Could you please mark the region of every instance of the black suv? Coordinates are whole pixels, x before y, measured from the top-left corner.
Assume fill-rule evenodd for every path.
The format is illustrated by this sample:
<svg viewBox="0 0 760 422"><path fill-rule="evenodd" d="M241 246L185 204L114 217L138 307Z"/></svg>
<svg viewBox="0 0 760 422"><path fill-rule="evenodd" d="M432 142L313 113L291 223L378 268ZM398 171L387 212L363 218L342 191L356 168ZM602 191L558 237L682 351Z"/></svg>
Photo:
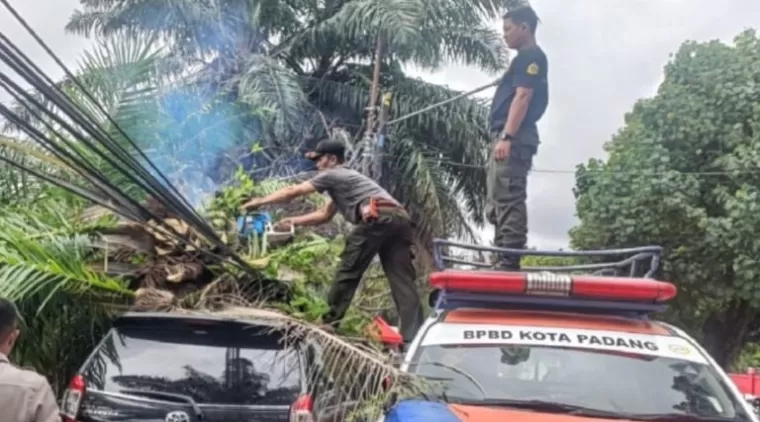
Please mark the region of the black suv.
<svg viewBox="0 0 760 422"><path fill-rule="evenodd" d="M111 421L170 422L220 421L231 422L318 422L339 420L353 403L341 402L339 406L334 403L333 385L321 369L319 347L300 342L283 343L283 335L270 322L221 318L208 316L140 312L125 314L116 320L112 329L91 354L71 382L62 399L61 410L64 421L95 422Z"/></svg>

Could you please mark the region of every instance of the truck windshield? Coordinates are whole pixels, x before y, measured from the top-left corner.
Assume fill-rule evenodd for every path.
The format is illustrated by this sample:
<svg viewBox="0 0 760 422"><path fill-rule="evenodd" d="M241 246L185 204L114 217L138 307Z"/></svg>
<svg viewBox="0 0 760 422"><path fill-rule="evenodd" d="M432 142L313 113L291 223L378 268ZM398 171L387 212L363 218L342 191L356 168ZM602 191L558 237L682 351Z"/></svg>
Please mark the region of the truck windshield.
<svg viewBox="0 0 760 422"><path fill-rule="evenodd" d="M613 414L651 418L657 415L679 415L709 418L750 420L714 369L704 364L672 358L558 347L471 344L467 345L437 345L423 346L417 353L409 370L428 379L432 388L448 401L472 404L531 402L554 403Z"/></svg>

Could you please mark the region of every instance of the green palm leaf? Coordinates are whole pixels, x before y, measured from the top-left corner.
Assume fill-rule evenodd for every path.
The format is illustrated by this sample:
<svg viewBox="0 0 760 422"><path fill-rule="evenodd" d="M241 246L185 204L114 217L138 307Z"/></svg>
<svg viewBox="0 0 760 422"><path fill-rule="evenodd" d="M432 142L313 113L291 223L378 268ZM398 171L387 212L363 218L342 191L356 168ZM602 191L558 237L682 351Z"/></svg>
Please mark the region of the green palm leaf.
<svg viewBox="0 0 760 422"><path fill-rule="evenodd" d="M228 81L229 86L237 86L238 100L249 105L263 115L263 121L269 124L270 130L275 137L282 137L301 130L304 117L309 114L309 106L300 84L291 72L269 57L261 55L255 55L250 57L245 66L245 70Z"/></svg>
<svg viewBox="0 0 760 422"><path fill-rule="evenodd" d="M395 138L388 149L390 153L384 161L385 166L384 173L392 176L386 176L387 182L395 196L407 204L417 224L417 229L423 239L431 239L435 237L456 237L470 241L478 239L468 223L473 216L469 212L463 211L461 193L456 191L456 186L452 187L452 177L443 164L440 154L424 150L416 140L408 138ZM414 180L414 183L405 183L409 180Z"/></svg>
<svg viewBox="0 0 760 422"><path fill-rule="evenodd" d="M128 296L132 294L120 281L105 276L90 269L88 263L93 246L88 236L74 232L68 232L71 223L63 223L68 219L64 213L57 213L59 219L45 219L35 218L28 208L18 212L6 209L0 220L0 296L13 300L21 300L38 295L44 292L48 299L60 291L78 294L84 294L93 291L108 297L119 297ZM40 304L40 309L44 308L47 299ZM54 205L48 201L47 206ZM48 216L55 215L48 212Z"/></svg>

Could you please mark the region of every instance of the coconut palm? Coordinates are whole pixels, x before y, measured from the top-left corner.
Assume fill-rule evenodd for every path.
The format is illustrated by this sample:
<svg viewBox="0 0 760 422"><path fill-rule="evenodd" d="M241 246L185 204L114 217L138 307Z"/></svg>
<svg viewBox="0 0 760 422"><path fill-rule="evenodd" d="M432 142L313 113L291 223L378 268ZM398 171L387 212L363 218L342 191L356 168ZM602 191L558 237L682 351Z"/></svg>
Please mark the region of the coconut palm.
<svg viewBox="0 0 760 422"><path fill-rule="evenodd" d="M228 147L235 152L250 150L250 139L259 140L266 149L251 160L260 167L270 166L273 160L265 154L296 155L303 139L309 142L324 135L325 126L341 126L357 136L363 131L364 109L368 106L372 66L380 39L386 53L382 61L382 88L395 92L392 114L396 117L456 94L453 90L407 77L401 68L409 64L429 71L456 62L495 72L505 68L506 54L498 34L491 27L491 19L498 15L503 2L495 0L385 0L335 0L324 2L254 0L234 1L123 1L83 0L66 28L73 33L101 37L147 35L156 37L166 47L168 64L192 73L195 82L241 104L269 111L266 119L239 124L249 128L247 139L239 139ZM385 185L411 205L424 237L468 234L467 217L481 222L485 187L483 170L485 138L483 131L485 108L480 102L466 98L392 127L385 165ZM284 166L292 171L303 171L308 164L293 159ZM270 171L281 172L284 167L275 165ZM422 182L409 187L409 180ZM506 7L519 2L507 1Z"/></svg>

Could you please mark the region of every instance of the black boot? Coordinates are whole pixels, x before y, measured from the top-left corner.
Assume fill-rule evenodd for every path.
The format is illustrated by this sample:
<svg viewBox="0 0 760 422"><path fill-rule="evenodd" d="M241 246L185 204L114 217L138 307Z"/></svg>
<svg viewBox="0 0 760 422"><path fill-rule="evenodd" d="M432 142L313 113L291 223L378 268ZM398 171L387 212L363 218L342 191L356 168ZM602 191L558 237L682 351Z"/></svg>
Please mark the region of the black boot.
<svg viewBox="0 0 760 422"><path fill-rule="evenodd" d="M518 272L521 270L520 261L520 257L508 257L504 256L492 267L493 270L500 271Z"/></svg>

